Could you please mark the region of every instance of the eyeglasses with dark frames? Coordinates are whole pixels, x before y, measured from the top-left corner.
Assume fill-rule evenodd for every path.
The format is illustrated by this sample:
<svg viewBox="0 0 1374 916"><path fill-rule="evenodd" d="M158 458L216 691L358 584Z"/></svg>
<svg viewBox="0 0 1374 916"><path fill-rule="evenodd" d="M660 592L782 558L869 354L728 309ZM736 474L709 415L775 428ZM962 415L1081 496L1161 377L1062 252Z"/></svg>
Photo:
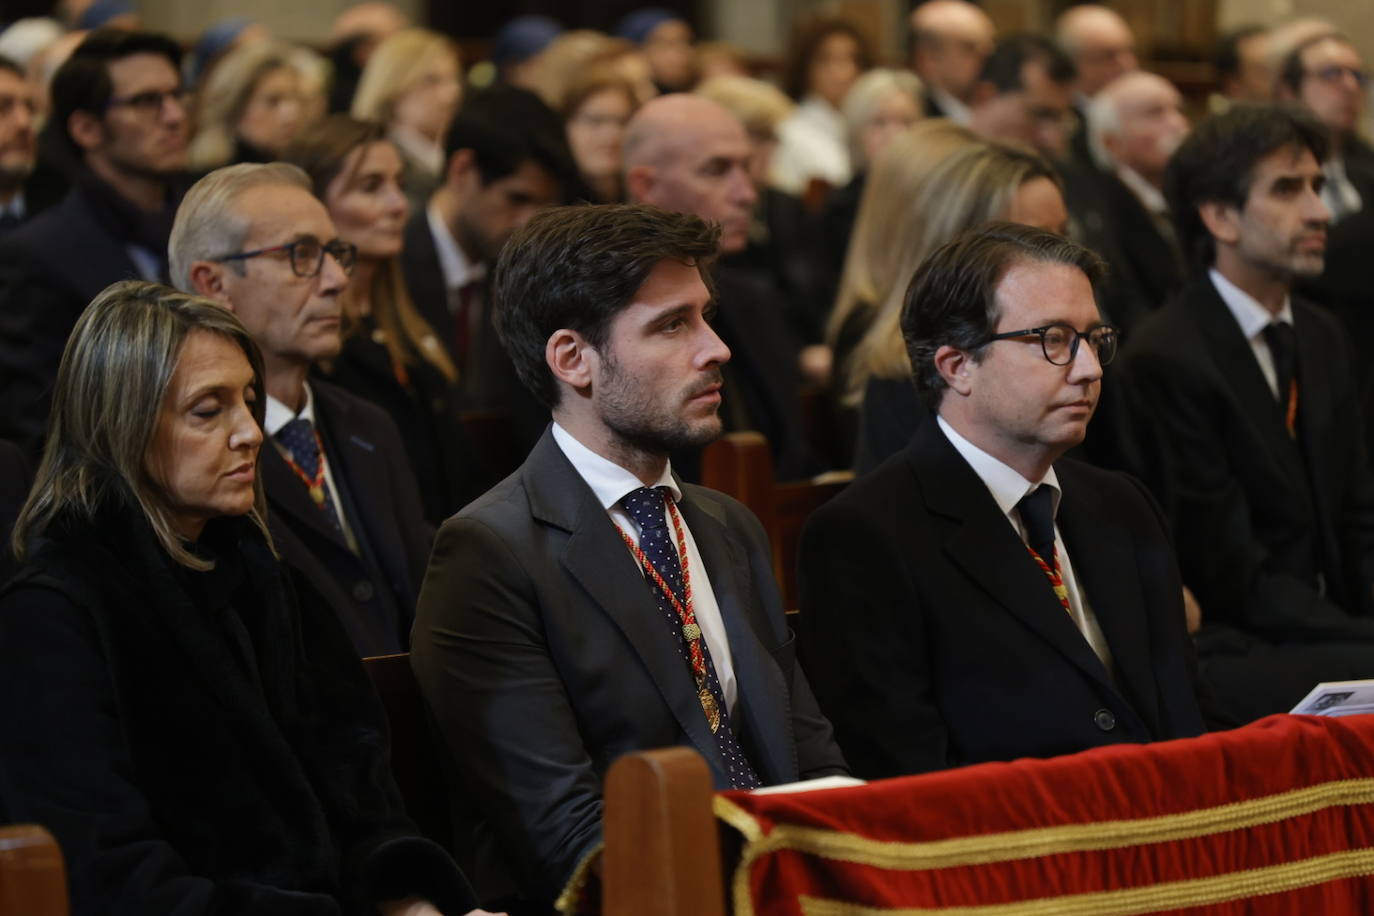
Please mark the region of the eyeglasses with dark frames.
<svg viewBox="0 0 1374 916"><path fill-rule="evenodd" d="M179 87L171 90L151 90L126 96L116 96L106 100L105 109L116 107L129 107L141 115L151 117L160 115L165 109L166 102L173 99L184 108L188 105L191 94L189 90Z"/></svg>
<svg viewBox="0 0 1374 916"><path fill-rule="evenodd" d="M1363 69L1339 65L1332 65L1312 70L1306 71L1306 75L1317 79L1328 84L1334 84L1339 82L1347 76L1351 77L1359 88L1364 89L1369 85L1370 77Z"/></svg>
<svg viewBox="0 0 1374 916"><path fill-rule="evenodd" d="M226 255L211 259L220 262L245 260L264 255L284 252L288 255L292 271L296 276L308 278L317 276L322 268L325 255L331 255L346 275L350 275L356 262L357 246L337 239L322 244L317 238L307 236L285 244Z"/></svg>
<svg viewBox="0 0 1374 916"><path fill-rule="evenodd" d="M1110 363L1118 352L1119 330L1109 325L1099 325L1082 333L1066 323L1055 323L1039 327L999 333L988 337L986 343L1003 340L1039 337L1045 359L1052 364L1059 366L1071 365L1077 355L1081 341L1086 340L1093 351L1099 364L1104 366Z"/></svg>

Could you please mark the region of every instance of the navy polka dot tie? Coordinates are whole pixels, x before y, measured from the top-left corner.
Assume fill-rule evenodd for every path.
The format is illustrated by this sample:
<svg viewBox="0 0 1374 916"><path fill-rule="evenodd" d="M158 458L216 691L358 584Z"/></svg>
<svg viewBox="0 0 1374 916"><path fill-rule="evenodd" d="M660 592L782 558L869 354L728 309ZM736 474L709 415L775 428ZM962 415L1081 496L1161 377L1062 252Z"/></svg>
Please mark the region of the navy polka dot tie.
<svg viewBox="0 0 1374 916"><path fill-rule="evenodd" d="M666 499L671 498L666 488L638 488L622 498L622 505L638 526L640 533L639 545L645 557L672 589L680 604L686 606L686 592L674 537L666 518ZM732 789L753 789L762 784L739 744L731 724L727 705L704 638L700 642L706 669L705 686L719 711L721 723L714 733ZM691 648L681 618L670 600L650 577L646 576L645 580L653 595L656 604L678 647L688 674L692 676Z"/></svg>
<svg viewBox="0 0 1374 916"><path fill-rule="evenodd" d="M278 430L274 438L285 449L305 484L319 475L321 458L319 443L311 422L303 417L297 417ZM322 498L315 501L334 529L342 538L343 534L338 513L329 487L321 480L320 486Z"/></svg>

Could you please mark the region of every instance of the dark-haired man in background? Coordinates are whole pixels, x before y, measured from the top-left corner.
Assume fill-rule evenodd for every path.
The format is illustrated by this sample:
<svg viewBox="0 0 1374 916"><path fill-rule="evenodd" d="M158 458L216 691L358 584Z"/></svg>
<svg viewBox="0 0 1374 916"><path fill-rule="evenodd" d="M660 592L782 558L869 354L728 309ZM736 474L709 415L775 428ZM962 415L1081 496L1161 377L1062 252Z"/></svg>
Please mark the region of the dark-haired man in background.
<svg viewBox="0 0 1374 916"><path fill-rule="evenodd" d="M1181 240L1194 260L1194 275L1177 299L1148 320L1128 346L1124 371L1157 425L1171 483L1163 495L1174 511L1179 558L1185 581L1201 605L1203 627L1197 636L1202 675L1218 702L1217 712L1233 725L1292 708L1316 682L1374 676L1374 494L1364 445L1350 340L1333 318L1289 293L1295 281L1322 273L1330 211L1321 197L1328 134L1316 120L1298 108L1240 105L1200 123L1169 164L1165 189Z"/></svg>
<svg viewBox="0 0 1374 916"><path fill-rule="evenodd" d="M706 758L718 788L745 788L844 771L844 763L796 662L761 525L746 508L723 494L680 482L669 462L670 451L711 441L721 433L721 368L732 355L709 324L713 307L707 268L718 252L719 230L697 218L639 205L559 208L539 214L511 239L496 269L497 325L521 377L555 420L516 473L444 524L435 542L413 631L412 664L464 786L480 812L474 872L484 900L518 886L527 899L550 902L601 840L602 782L613 760L630 751L672 745L692 746Z"/></svg>
<svg viewBox="0 0 1374 916"><path fill-rule="evenodd" d="M0 411L0 436L35 454L41 442L58 363L72 326L90 299L113 281L131 278L166 280L166 244L178 200L187 140L187 116L180 74L180 50L174 42L160 35L100 29L90 34L53 77L51 118L64 130L63 137L84 164L65 200L0 240L0 388L6 392Z"/></svg>
<svg viewBox="0 0 1374 916"><path fill-rule="evenodd" d="M1072 61L1048 39L1033 34L1019 34L1002 39L984 64L975 93L968 127L987 139L1021 144L1052 160L1062 157L1068 149L1069 137L1074 125L1072 107L1075 72Z"/></svg>
<svg viewBox="0 0 1374 916"><path fill-rule="evenodd" d="M1025 226L996 222L971 231L935 251L918 269L906 296L901 324L918 392L937 417L919 426L908 448L865 475L815 513L803 533L799 561L801 588L800 643L804 665L856 776L882 778L992 760L1053 756L1108 744L1177 738L1201 732L1179 575L1162 514L1137 480L1060 457L1083 439L1101 393L1102 368L1116 354L1116 330L1102 322L1093 291L1103 269L1099 257L1060 236Z"/></svg>
<svg viewBox="0 0 1374 916"><path fill-rule="evenodd" d="M36 151L36 136L34 126L35 104L32 87L18 65L9 59L0 57L0 235L6 234L49 204L49 200L33 200L25 186L35 167Z"/></svg>
<svg viewBox="0 0 1374 916"><path fill-rule="evenodd" d="M501 85L468 96L457 115L446 140L446 164L442 181L425 210L414 214L406 230L402 262L407 283L418 308L445 343L460 374L463 407L508 410L512 450L523 455L543 431L548 416L520 384L492 326L487 275L510 235L544 207L564 202L574 192L575 172L559 118L535 95L523 89Z"/></svg>

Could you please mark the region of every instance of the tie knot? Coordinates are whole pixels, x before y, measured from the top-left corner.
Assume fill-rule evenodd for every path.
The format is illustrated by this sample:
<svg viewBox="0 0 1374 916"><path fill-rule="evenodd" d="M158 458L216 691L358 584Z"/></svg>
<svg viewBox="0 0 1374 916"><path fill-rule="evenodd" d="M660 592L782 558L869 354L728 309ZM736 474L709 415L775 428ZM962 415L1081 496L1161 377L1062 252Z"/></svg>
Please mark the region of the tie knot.
<svg viewBox="0 0 1374 916"><path fill-rule="evenodd" d="M642 487L632 491L623 498L621 502L627 512L640 528L641 532L649 530L666 528L667 524L665 516L665 488L654 488Z"/></svg>
<svg viewBox="0 0 1374 916"><path fill-rule="evenodd" d="M1051 487L1041 484L1020 500L1017 507L1026 531L1028 545L1047 563L1054 553L1054 524L1052 500L1053 495Z"/></svg>

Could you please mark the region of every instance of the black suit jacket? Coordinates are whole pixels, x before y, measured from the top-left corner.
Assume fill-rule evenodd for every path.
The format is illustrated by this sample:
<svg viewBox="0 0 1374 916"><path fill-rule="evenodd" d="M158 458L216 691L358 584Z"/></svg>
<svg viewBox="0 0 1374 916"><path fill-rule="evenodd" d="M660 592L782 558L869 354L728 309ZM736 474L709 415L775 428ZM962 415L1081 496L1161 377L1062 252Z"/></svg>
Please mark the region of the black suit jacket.
<svg viewBox="0 0 1374 916"><path fill-rule="evenodd" d="M311 383L316 420L334 482L341 490L344 513L358 541L359 553L355 555L308 495L307 490L274 446L261 449L260 462L270 510L269 525L275 544L301 590L303 601L321 601L337 614L361 657L404 652L433 532L425 522L418 490L394 423L378 407L325 382L314 379Z"/></svg>
<svg viewBox="0 0 1374 916"><path fill-rule="evenodd" d="M1293 299L1299 359L1298 439L1289 438L1280 406L1265 380L1248 341L1207 276L1195 279L1176 300L1158 313L1126 347L1126 369L1142 402L1154 416L1169 463L1168 494L1177 514L1176 533L1184 579L1199 599L1205 622L1225 623L1277 641L1374 637L1374 487L1371 483L1349 344L1338 323L1320 309Z"/></svg>
<svg viewBox="0 0 1374 916"><path fill-rule="evenodd" d="M579 861L601 840L602 781L611 762L626 752L671 745L691 746L707 758L718 786L729 786L715 741L709 732L679 647L666 632L641 573L597 499L547 431L520 470L442 526L436 542L418 608L411 656L422 690L460 775L480 811L479 842L497 841L505 866L514 869L519 887L535 899L552 900ZM679 507L702 555L726 628L740 697L734 719L741 742L764 783L773 784L842 771L845 765L799 667L772 573L767 542L758 520L736 501L713 491L687 484ZM490 898L499 879L494 863L482 863L475 872Z"/></svg>
<svg viewBox="0 0 1374 916"><path fill-rule="evenodd" d="M0 392L0 436L18 443L30 457L37 454L47 422L53 385L65 343L82 311L94 296L114 281L141 278L126 250L127 240L114 237L98 217L85 185L77 182L62 202L0 239Z"/></svg>
<svg viewBox="0 0 1374 916"><path fill-rule="evenodd" d="M508 415L509 450L517 454L525 454L538 439L548 421L548 409L537 401L520 380L492 324L492 301L484 288L481 295L482 316L476 335L470 344L469 361L459 380L459 407L483 410L504 410ZM448 293L426 211L419 211L406 226L402 266L408 288L418 308L452 353L454 348L454 318L449 311ZM514 468L493 467L493 471L503 475Z"/></svg>
<svg viewBox="0 0 1374 916"><path fill-rule="evenodd" d="M1087 219L1082 227L1083 242L1107 259L1109 271L1101 293L1101 305L1109 320L1129 335L1138 327L1145 317L1171 299L1186 281L1185 263L1174 239L1163 234L1148 211L1127 185L1114 175L1094 172L1086 186L1077 193L1089 193L1098 215ZM1094 218L1102 223L1096 230L1091 226Z"/></svg>
<svg viewBox="0 0 1374 916"><path fill-rule="evenodd" d="M1192 654L1185 630L1179 575L1161 514L1135 479L1064 459L1055 466L1063 492L1057 522L1078 579L1112 652L1115 673L1110 675L1065 611L986 486L932 420L921 425L909 447L818 510L803 532L799 561L801 596L800 635L803 663L856 775L878 778L1023 756L1046 757L1114 743L1167 739L1197 734L1204 729L1195 696Z"/></svg>

